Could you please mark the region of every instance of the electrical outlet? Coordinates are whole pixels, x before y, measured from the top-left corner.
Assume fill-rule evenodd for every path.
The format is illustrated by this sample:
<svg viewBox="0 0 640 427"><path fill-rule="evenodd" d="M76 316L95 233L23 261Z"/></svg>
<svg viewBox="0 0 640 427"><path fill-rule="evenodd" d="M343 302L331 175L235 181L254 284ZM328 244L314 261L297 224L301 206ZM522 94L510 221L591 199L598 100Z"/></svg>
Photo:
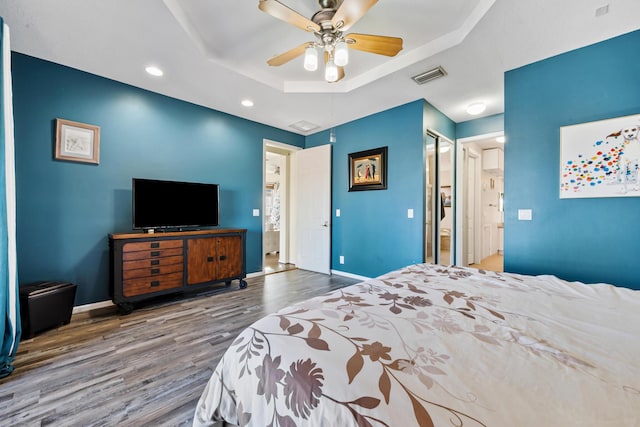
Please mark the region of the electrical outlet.
<svg viewBox="0 0 640 427"><path fill-rule="evenodd" d="M344 264L345 263L344 258L344 256L340 256L339 258L339 262L340 264Z"/></svg>
<svg viewBox="0 0 640 427"><path fill-rule="evenodd" d="M256 217L260 216L260 210L258 209L253 209L253 216Z"/></svg>

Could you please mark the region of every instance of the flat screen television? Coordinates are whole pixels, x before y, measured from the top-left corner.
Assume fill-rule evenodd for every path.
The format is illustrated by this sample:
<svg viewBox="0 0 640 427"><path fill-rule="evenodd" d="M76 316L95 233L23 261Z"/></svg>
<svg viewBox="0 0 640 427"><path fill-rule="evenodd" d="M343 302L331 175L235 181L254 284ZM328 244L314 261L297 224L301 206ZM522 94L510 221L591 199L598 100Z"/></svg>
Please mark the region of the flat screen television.
<svg viewBox="0 0 640 427"><path fill-rule="evenodd" d="M132 178L132 203L133 229L141 229L192 228L219 225L219 184L214 184Z"/></svg>

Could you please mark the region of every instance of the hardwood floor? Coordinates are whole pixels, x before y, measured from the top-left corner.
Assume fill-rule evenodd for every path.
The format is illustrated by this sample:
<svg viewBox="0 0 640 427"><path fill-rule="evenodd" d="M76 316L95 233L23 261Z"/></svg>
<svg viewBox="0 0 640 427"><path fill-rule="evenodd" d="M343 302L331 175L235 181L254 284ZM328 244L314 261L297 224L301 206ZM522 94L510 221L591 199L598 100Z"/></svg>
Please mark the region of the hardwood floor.
<svg viewBox="0 0 640 427"><path fill-rule="evenodd" d="M289 270L298 268L294 264L284 263L279 262L279 253L269 253L265 255L265 265L264 269L266 274L270 274Z"/></svg>
<svg viewBox="0 0 640 427"><path fill-rule="evenodd" d="M482 259L480 264L471 264L470 266L475 268L487 270L491 271L502 272L503 270L503 254L494 254L486 258Z"/></svg>
<svg viewBox="0 0 640 427"><path fill-rule="evenodd" d="M70 324L21 342L16 356L14 373L0 381L0 426L114 426L190 426L194 408L212 372L226 349L241 330L263 316L292 304L357 282L353 279L319 274L303 270L289 271L247 279L249 288L239 291L235 280L230 288L217 288L178 299L162 299L138 308L128 316L119 315L114 307L74 315Z"/></svg>

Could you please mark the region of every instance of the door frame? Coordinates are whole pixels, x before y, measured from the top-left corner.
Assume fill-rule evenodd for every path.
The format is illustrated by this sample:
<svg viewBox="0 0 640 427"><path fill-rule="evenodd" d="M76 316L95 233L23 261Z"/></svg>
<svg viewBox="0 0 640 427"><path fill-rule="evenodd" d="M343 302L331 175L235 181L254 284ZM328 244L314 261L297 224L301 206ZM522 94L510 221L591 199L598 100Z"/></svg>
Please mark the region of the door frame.
<svg viewBox="0 0 640 427"><path fill-rule="evenodd" d="M292 169L290 154L303 148L267 139L263 139L262 174L262 212L261 217L262 249L261 260L263 268L261 272L266 273L264 235L265 231L266 183L266 154L268 150L286 156L286 164L284 173L285 177L281 183L281 191L283 190L284 195L281 199L281 224L285 224L280 231L280 247L279 262L295 264L295 244L297 237L295 223L295 193L292 189L291 171Z"/></svg>
<svg viewBox="0 0 640 427"><path fill-rule="evenodd" d="M475 219L474 230L474 236L475 246L474 250L476 259L474 262L479 262L482 255L482 228L481 215L482 209L481 202L481 187L482 157L480 152L475 154L479 154L480 166L476 172L476 183L475 187L476 195L475 201L477 214ZM464 211L465 201L464 202L465 191L457 191L455 196L457 204L456 209L456 221L455 225L456 233L456 264L464 259L463 255L464 229L466 226L464 215ZM456 152L459 153L463 152L463 145L468 143L495 138L499 136L504 136L504 131L499 131L462 138L456 139ZM464 156L456 156L456 182L466 186L464 182L465 171ZM457 190L462 190L459 186Z"/></svg>

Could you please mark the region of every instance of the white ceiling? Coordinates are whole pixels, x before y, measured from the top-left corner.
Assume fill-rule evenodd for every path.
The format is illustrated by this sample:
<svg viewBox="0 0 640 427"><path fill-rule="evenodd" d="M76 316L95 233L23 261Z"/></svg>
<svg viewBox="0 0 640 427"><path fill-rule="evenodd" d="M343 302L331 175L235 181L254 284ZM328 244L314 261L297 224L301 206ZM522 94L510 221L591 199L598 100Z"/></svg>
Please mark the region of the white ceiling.
<svg viewBox="0 0 640 427"><path fill-rule="evenodd" d="M267 59L313 39L313 35L259 11L257 0L0 0L0 14L10 26L13 50L283 129L308 134L416 100L424 98L457 123L472 119L464 110L468 104L481 100L489 106L482 116L503 112L503 73L508 70L640 28L640 0L460 0L381 0L347 32L403 37L405 49L392 58L351 50L351 61L345 68L346 78L334 84L324 82L321 71L311 73L303 70L301 57L277 68L266 65ZM279 0L308 18L320 8L316 0ZM417 85L410 77L441 65L449 75L424 85ZM295 130L289 126L301 120L315 124L319 127L306 133ZM164 77L150 77L143 68L153 63L164 70ZM254 108L244 108L239 102L246 98L254 100ZM596 17L596 9L609 4L608 14Z"/></svg>

